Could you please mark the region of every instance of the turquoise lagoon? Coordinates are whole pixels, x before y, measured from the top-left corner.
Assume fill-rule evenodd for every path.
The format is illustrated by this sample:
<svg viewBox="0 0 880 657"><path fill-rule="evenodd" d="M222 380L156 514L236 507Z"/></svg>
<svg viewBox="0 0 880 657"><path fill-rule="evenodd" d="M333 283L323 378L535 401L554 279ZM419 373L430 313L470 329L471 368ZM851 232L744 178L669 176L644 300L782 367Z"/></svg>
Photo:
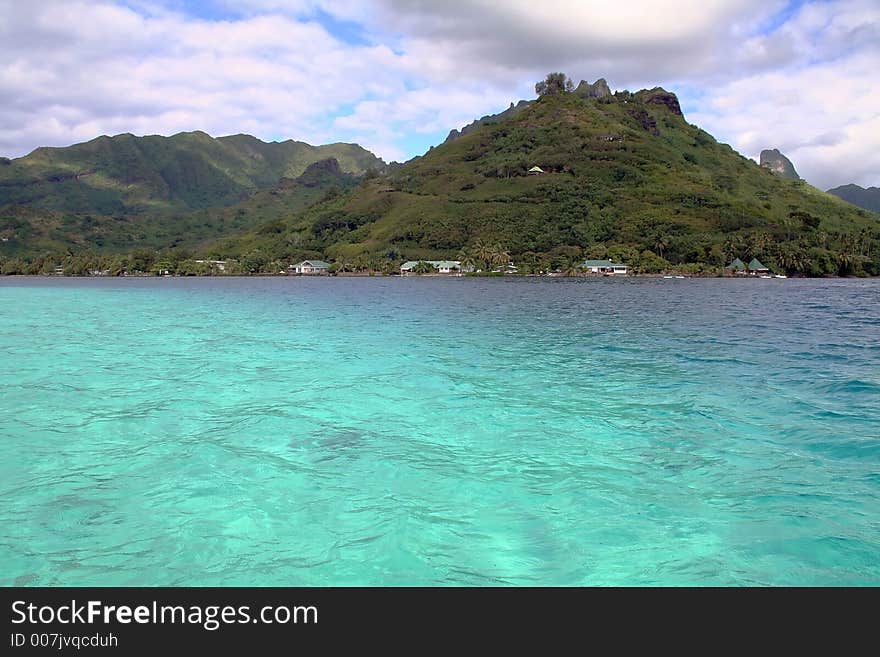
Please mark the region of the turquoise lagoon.
<svg viewBox="0 0 880 657"><path fill-rule="evenodd" d="M0 278L0 585L880 585L880 280L453 279L323 278L106 279Z"/></svg>

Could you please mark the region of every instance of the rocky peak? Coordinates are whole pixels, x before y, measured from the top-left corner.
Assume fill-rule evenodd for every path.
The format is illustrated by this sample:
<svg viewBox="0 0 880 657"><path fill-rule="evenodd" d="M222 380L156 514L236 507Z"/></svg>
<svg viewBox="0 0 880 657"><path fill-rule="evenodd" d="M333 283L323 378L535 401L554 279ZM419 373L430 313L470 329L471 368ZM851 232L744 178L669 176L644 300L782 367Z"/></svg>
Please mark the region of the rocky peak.
<svg viewBox="0 0 880 657"><path fill-rule="evenodd" d="M334 175L341 175L341 170L337 158L329 158L317 161L309 165L305 170L303 175L310 173L322 173Z"/></svg>
<svg viewBox="0 0 880 657"><path fill-rule="evenodd" d="M296 182L307 187L314 187L329 179L339 178L346 174L341 170L339 163L336 158L328 158L311 163L300 176L296 178Z"/></svg>
<svg viewBox="0 0 880 657"><path fill-rule="evenodd" d="M604 78L600 78L595 83L591 84L582 79L573 92L577 96L584 98L602 98L611 96L612 94L607 82Z"/></svg>
<svg viewBox="0 0 880 657"><path fill-rule="evenodd" d="M679 116L683 116L677 96L673 93L657 87L649 92L644 102L648 104L655 104L664 106L672 113Z"/></svg>
<svg viewBox="0 0 880 657"><path fill-rule="evenodd" d="M777 149L762 150L760 154L760 165L765 168L782 177L796 180L800 178L790 160Z"/></svg>

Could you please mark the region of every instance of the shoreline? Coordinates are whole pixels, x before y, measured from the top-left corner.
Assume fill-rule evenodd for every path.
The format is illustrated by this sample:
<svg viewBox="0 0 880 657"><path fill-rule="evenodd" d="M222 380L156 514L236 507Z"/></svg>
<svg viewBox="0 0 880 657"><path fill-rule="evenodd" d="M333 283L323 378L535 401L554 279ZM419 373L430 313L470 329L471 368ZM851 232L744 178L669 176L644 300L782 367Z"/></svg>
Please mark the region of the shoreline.
<svg viewBox="0 0 880 657"><path fill-rule="evenodd" d="M746 276L659 274L632 274L607 276L599 274L564 275L556 273L550 274L466 274L460 275L438 274L388 274L375 272L371 273L316 274L273 274L269 273L249 274L167 275L146 274L108 275L40 274L0 274L0 280L21 278L34 279L93 279L97 280L110 279L205 279L260 278L327 279L340 278L363 279L375 278L392 279L524 279L529 278L552 279L575 279L596 280L613 279L617 280L636 279L673 279L677 280L690 279L709 280L713 279L734 280L807 280L850 279L863 280L880 278L880 276L834 275L813 276L795 275L760 277L762 276Z"/></svg>

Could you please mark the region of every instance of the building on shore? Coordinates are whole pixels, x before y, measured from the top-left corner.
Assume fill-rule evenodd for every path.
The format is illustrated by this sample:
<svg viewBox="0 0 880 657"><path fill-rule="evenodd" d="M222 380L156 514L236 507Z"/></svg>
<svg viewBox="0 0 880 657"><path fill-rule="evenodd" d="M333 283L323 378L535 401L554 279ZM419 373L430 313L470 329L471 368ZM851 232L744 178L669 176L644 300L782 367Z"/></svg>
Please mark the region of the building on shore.
<svg viewBox="0 0 880 657"><path fill-rule="evenodd" d="M746 266L741 259L737 258L724 268L723 273L726 277L737 276L766 276L770 275L770 269L761 263L757 258L753 258Z"/></svg>
<svg viewBox="0 0 880 657"><path fill-rule="evenodd" d="M628 267L620 263L615 263L609 260L587 260L581 264L581 268L585 270L589 273L618 276L620 275L624 276L628 274Z"/></svg>
<svg viewBox="0 0 880 657"><path fill-rule="evenodd" d="M297 275L320 275L329 273L330 264L326 262L318 260L307 260L290 266L288 269L290 273Z"/></svg>
<svg viewBox="0 0 880 657"><path fill-rule="evenodd" d="M462 269L460 261L439 260L422 260L420 261L408 261L401 265L400 270L401 275L408 275L418 273L420 263L425 263L433 267L434 271L430 273L448 275L461 275Z"/></svg>
<svg viewBox="0 0 880 657"><path fill-rule="evenodd" d="M226 272L227 262L226 260L195 260L195 264L206 264L210 266L214 270L221 272Z"/></svg>
<svg viewBox="0 0 880 657"><path fill-rule="evenodd" d="M769 268L765 267L757 258L753 258L748 264L748 268L749 274L755 276L768 275L770 272Z"/></svg>
<svg viewBox="0 0 880 657"><path fill-rule="evenodd" d="M739 258L735 258L730 264L725 267L723 272L725 276L729 277L734 276L740 276L747 275L748 271L746 265Z"/></svg>

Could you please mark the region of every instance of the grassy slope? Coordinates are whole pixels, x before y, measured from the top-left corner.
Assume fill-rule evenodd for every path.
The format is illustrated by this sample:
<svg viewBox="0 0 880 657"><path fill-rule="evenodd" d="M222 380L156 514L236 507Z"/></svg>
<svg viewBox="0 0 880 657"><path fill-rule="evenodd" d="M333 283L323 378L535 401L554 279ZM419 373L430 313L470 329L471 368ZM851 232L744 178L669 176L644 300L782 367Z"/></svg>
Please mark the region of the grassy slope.
<svg viewBox="0 0 880 657"><path fill-rule="evenodd" d="M337 178L329 176L306 184L299 180L284 179L273 188L257 191L242 201L231 206L205 209L178 215L160 215L152 217L111 217L89 214L75 214L41 210L23 206L10 207L0 212L0 239L6 237L10 241L0 242L0 256L12 257L36 255L48 252L66 252L93 251L99 253L122 253L138 249L160 250L179 247L193 248L221 237L244 232L259 227L262 233L273 230L272 222L299 212L337 190L352 189L360 179L345 173Z"/></svg>
<svg viewBox="0 0 880 657"><path fill-rule="evenodd" d="M498 242L514 254L566 252L602 254L609 245L631 259L647 249L661 254L673 263L703 262L718 266L730 255L721 247L729 237L747 244L756 240L806 245L812 233L855 233L863 229L877 231L877 217L799 181L783 180L733 151L664 106L646 102L651 91L602 101L583 100L571 95L546 97L508 120L484 125L470 133L436 148L387 177L372 179L350 194L286 219L283 231L270 236L255 233L220 243L220 250L234 254L257 248L281 257L307 250L323 253L331 258L392 251L404 258L453 256L459 248L480 241ZM819 220L819 226L806 226L794 213L804 213ZM535 164L549 171L541 177L524 175Z"/></svg>

